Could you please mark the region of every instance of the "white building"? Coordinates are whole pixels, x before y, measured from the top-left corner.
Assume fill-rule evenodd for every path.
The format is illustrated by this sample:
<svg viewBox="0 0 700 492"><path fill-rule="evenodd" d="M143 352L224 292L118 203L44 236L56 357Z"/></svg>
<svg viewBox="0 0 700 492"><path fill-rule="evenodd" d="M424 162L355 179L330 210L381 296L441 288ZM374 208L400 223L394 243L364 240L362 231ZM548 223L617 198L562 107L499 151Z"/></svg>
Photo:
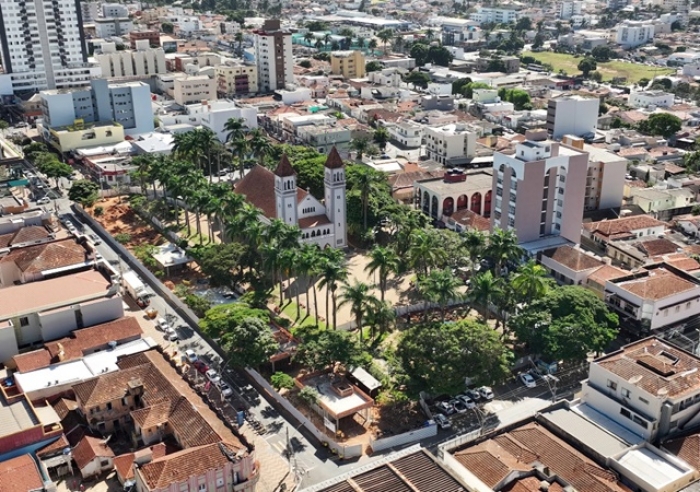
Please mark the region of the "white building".
<svg viewBox="0 0 700 492"><path fill-rule="evenodd" d="M659 90L648 90L646 91L641 91L631 92L629 96L629 106L637 108L646 108L652 106L669 108L674 105L675 99L675 95L671 93L667 93Z"/></svg>
<svg viewBox="0 0 700 492"><path fill-rule="evenodd" d="M554 139L559 139L566 135L574 135L579 137L595 131L597 127L598 114L600 101L598 98L589 98L576 95L564 95L549 100L547 112L547 129Z"/></svg>
<svg viewBox="0 0 700 492"><path fill-rule="evenodd" d="M581 148L589 154L585 200L585 210L601 210L620 207L623 201L625 177L627 173L627 165L629 161L625 158L614 153L584 143Z"/></svg>
<svg viewBox="0 0 700 492"><path fill-rule="evenodd" d="M292 43L291 32L281 30L280 20L266 20L261 30L255 30L255 57L258 69L258 83L260 92L267 93L280 89L294 82L294 64L292 50Z"/></svg>
<svg viewBox="0 0 700 492"><path fill-rule="evenodd" d="M564 20L568 20L577 15L582 15L583 11L584 3L585 2L572 0L562 1L560 8L560 18Z"/></svg>
<svg viewBox="0 0 700 492"><path fill-rule="evenodd" d="M245 120L246 127L250 129L257 128L257 110L253 107L238 107L234 101L222 100L218 100L197 105L190 105L187 112L193 111L189 114L200 113L201 125L213 131L221 142L225 142L228 134L224 128L225 123L232 118L239 118Z"/></svg>
<svg viewBox="0 0 700 492"><path fill-rule="evenodd" d="M423 131L423 126L409 121L403 121L405 122L390 123L384 124L392 140L408 148L418 148L421 146Z"/></svg>
<svg viewBox="0 0 700 492"><path fill-rule="evenodd" d="M177 25L180 33L185 35L194 33L202 30L202 24L199 18L195 17L182 17L177 20Z"/></svg>
<svg viewBox="0 0 700 492"><path fill-rule="evenodd" d="M371 82L380 86L400 87L402 85L403 81L402 75L407 71L405 69L393 68L387 68L377 71L367 73L367 79Z"/></svg>
<svg viewBox="0 0 700 492"><path fill-rule="evenodd" d="M129 10L127 6L122 4L116 3L103 3L102 6L102 16L105 18L123 18L129 16Z"/></svg>
<svg viewBox="0 0 700 492"><path fill-rule="evenodd" d="M478 7L476 12L470 14L469 18L481 25L487 23L506 24L515 22L518 17L518 11L507 9Z"/></svg>
<svg viewBox="0 0 700 492"><path fill-rule="evenodd" d="M160 48L151 48L148 40L138 40L136 43L136 50L126 50L118 51L114 43L106 43L102 44L102 54L95 54L95 59L99 65L101 70L102 76L106 78L120 77L149 77L153 75L167 73L164 49Z"/></svg>
<svg viewBox="0 0 700 492"><path fill-rule="evenodd" d="M172 97L179 105L184 106L195 103L200 103L203 101L211 101L217 99L217 84L215 80L205 75L200 76L187 76L175 79L173 83Z"/></svg>
<svg viewBox="0 0 700 492"><path fill-rule="evenodd" d="M645 44L652 41L654 37L655 28L653 23L649 21L636 21L626 20L618 25L615 39L617 44L626 48L635 47Z"/></svg>
<svg viewBox="0 0 700 492"><path fill-rule="evenodd" d="M92 80L89 87L70 90L50 90L41 92L43 125L46 131L55 128L73 125L76 120L82 120L85 124L111 121L120 124L126 135L134 135L148 133L154 131L153 116L151 105L151 95L149 85L142 82L109 83L105 80Z"/></svg>
<svg viewBox="0 0 700 492"><path fill-rule="evenodd" d="M78 2L70 0L57 0L53 2L26 2L22 0L0 0L0 10L2 14L2 22L0 26L0 42L4 74L0 76L0 93L24 92L83 85L99 73L99 69L88 65L84 34L82 26L82 13Z"/></svg>
<svg viewBox="0 0 700 492"><path fill-rule="evenodd" d="M100 38L108 38L116 36L118 37L123 36L134 30L133 22L127 17L110 17L108 18L99 18L94 20L95 29L96 35Z"/></svg>
<svg viewBox="0 0 700 492"><path fill-rule="evenodd" d="M475 132L467 130L465 125L460 123L446 125L441 127L425 127L424 132L426 143L426 151L428 158L446 166L455 165L462 163L468 159L474 157L476 153L476 142L477 136Z"/></svg>

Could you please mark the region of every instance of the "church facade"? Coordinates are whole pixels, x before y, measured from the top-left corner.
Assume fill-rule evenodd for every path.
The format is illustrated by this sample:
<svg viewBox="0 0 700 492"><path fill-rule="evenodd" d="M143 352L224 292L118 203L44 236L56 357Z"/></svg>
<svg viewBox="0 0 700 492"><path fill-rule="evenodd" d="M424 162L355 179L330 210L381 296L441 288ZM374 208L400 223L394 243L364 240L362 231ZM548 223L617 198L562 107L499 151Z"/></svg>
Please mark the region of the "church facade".
<svg viewBox="0 0 700 492"><path fill-rule="evenodd" d="M261 220L268 222L273 219L279 219L290 225L297 225L301 230L301 241L314 244L322 248L329 247L345 248L347 243L346 184L345 168L337 149L333 146L324 166L324 202L322 203L308 192L297 186L296 174L287 156L283 155L274 172L257 165L235 186L234 190L245 196L248 202L260 209L262 213Z"/></svg>

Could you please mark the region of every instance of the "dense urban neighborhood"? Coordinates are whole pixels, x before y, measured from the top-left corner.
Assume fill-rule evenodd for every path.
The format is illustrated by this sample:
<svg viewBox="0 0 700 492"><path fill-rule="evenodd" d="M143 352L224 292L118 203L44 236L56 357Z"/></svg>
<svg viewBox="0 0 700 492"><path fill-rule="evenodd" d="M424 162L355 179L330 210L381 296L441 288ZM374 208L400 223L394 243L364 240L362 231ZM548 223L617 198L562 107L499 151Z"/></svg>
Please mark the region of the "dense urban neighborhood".
<svg viewBox="0 0 700 492"><path fill-rule="evenodd" d="M196 1L0 0L0 492L697 492L700 488L700 0L501 0Z"/></svg>

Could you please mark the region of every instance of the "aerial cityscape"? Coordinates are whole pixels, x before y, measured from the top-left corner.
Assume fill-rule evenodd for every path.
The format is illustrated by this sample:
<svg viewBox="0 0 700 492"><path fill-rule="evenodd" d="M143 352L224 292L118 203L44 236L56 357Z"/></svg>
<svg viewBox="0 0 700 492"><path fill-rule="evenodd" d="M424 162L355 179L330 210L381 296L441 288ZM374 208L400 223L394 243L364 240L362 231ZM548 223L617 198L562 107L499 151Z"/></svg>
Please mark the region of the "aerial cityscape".
<svg viewBox="0 0 700 492"><path fill-rule="evenodd" d="M0 492L700 492L700 0L567 0L527 2L494 0L200 1L0 0Z"/></svg>

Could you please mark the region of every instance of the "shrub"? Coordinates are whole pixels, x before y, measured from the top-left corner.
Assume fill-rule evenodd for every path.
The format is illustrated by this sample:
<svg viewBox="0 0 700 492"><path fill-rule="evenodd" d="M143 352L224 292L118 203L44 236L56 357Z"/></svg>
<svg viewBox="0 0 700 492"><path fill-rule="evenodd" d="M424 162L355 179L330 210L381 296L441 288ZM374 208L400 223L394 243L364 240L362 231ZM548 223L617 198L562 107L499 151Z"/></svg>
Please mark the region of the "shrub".
<svg viewBox="0 0 700 492"><path fill-rule="evenodd" d="M100 206L96 206L94 210L94 214L96 217L100 217L104 215L104 207Z"/></svg>
<svg viewBox="0 0 700 492"><path fill-rule="evenodd" d="M130 242L132 238L130 234L126 233L119 233L114 236L115 240L122 244L126 244Z"/></svg>
<svg viewBox="0 0 700 492"><path fill-rule="evenodd" d="M307 386L300 391L299 396L304 402L310 405L318 403L319 398L319 394L317 390L311 387Z"/></svg>
<svg viewBox="0 0 700 492"><path fill-rule="evenodd" d="M211 302L205 298L198 296L194 294L186 294L184 299L185 303L194 313L198 318L203 318L208 310L211 309Z"/></svg>
<svg viewBox="0 0 700 492"><path fill-rule="evenodd" d="M274 388L278 390L283 389L290 389L294 387L294 381L292 377L285 373L278 371L271 376L271 383Z"/></svg>

